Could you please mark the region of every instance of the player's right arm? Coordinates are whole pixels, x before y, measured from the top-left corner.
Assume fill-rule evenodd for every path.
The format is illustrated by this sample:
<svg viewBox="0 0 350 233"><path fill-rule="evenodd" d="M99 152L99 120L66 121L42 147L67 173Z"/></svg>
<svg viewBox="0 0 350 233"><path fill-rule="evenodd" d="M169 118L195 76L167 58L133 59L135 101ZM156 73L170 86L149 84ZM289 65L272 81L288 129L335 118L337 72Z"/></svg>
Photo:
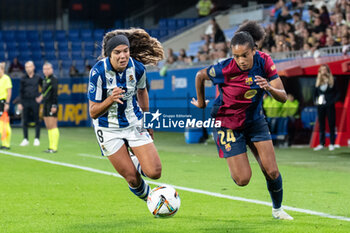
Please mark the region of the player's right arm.
<svg viewBox="0 0 350 233"><path fill-rule="evenodd" d="M191 103L197 107L200 108L205 108L209 101L207 100L205 100L205 80L210 80L210 79L207 73L207 69L206 68L197 72L195 82L196 91L197 95L197 101L194 97L191 102Z"/></svg>
<svg viewBox="0 0 350 233"><path fill-rule="evenodd" d="M102 98L103 94L103 90L102 83L103 83L100 72L99 73L98 69L95 68L91 70L89 80L89 88L88 92L89 106L89 113L91 118L95 119L107 112L111 105L115 102L122 104L123 104L123 101L119 99L122 98L125 91L118 87L114 88L111 95L104 99Z"/></svg>
<svg viewBox="0 0 350 233"><path fill-rule="evenodd" d="M109 108L114 102L119 102L117 103L123 104L123 101L119 99L122 98L123 98L123 94L125 91L118 87L117 87L113 89L112 94L103 101L99 103L100 102L96 102L89 100L89 113L91 118L95 119L107 112Z"/></svg>

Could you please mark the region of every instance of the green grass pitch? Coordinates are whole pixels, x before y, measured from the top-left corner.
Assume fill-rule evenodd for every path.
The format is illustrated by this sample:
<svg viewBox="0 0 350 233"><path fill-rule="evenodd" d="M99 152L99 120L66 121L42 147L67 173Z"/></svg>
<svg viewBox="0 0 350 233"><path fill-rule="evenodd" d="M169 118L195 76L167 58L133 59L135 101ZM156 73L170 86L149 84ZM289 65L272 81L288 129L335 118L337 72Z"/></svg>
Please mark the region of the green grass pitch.
<svg viewBox="0 0 350 233"><path fill-rule="evenodd" d="M12 156L0 150L0 232L61 232L141 232L177 232L181 233L192 232L303 232L350 232L350 221L327 218L294 211L286 211L296 219L292 221L281 221L273 219L271 215L271 207L267 206L200 194L182 190L178 190L181 200L181 208L173 218L157 219L150 214L145 203L134 196L123 179L108 175ZM350 148L342 148L332 152L327 151L315 152L308 148L290 148L288 149L276 149L278 163L284 182L284 205L304 209L350 218ZM249 155L253 173L252 178L248 186L242 188L235 185L231 179L225 160L218 158L214 143L190 145L184 143L184 134L157 132L155 142L163 165L162 176L157 182L218 193L226 195L270 202L264 178L255 160ZM30 156L112 172L115 171L106 158L101 157L94 133L91 128L61 128L59 152L55 154L47 154L43 152L47 147L48 143L46 130L42 129L41 146L20 147L22 132L19 128L13 129L12 144L10 152ZM33 141L33 128L30 132L31 144Z"/></svg>

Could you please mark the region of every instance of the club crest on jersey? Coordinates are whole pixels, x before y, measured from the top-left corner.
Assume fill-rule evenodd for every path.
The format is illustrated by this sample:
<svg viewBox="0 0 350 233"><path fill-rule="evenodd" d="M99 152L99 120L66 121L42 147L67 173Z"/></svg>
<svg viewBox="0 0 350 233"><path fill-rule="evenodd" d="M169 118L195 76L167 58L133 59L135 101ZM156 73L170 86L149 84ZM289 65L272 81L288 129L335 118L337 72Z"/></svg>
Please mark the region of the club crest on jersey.
<svg viewBox="0 0 350 233"><path fill-rule="evenodd" d="M134 82L135 81L133 76L132 73L129 77L129 81L132 82Z"/></svg>
<svg viewBox="0 0 350 233"><path fill-rule="evenodd" d="M215 68L213 67L209 70L209 74L211 77L215 77L216 75Z"/></svg>
<svg viewBox="0 0 350 233"><path fill-rule="evenodd" d="M226 144L225 147L225 149L228 153L231 149L231 148L230 144Z"/></svg>
<svg viewBox="0 0 350 233"><path fill-rule="evenodd" d="M252 90L248 90L244 95L245 98L247 99L251 99L257 94L257 90L253 89Z"/></svg>
<svg viewBox="0 0 350 233"><path fill-rule="evenodd" d="M250 85L249 86L253 84L253 78L251 77L247 77L245 80L246 85Z"/></svg>

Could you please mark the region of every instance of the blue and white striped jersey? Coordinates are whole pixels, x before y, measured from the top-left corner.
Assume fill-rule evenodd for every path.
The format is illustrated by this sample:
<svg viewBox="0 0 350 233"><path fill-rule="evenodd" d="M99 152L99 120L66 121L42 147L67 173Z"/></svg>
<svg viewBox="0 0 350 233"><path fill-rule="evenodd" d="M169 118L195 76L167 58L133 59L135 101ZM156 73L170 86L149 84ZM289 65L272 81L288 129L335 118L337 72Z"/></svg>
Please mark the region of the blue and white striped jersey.
<svg viewBox="0 0 350 233"><path fill-rule="evenodd" d="M142 111L137 102L136 97L137 89L142 89L146 88L146 73L144 65L140 62L130 57L127 68L123 72L119 73L112 68L109 58L105 58L97 62L93 67L90 72L89 82L88 99L94 102L103 102L112 92L115 87L119 87L125 90L124 96L122 99L124 104L114 102L107 112L92 121L95 126L114 128L123 128L135 125L143 116Z"/></svg>

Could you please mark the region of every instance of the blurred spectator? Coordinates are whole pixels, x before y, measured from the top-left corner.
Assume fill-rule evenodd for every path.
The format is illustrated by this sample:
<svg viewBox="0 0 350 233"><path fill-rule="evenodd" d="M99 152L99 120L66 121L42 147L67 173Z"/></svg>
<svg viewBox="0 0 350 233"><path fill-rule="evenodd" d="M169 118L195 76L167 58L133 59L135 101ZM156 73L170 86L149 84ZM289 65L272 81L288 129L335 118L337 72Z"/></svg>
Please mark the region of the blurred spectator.
<svg viewBox="0 0 350 233"><path fill-rule="evenodd" d="M226 38L223 31L222 30L218 23L217 23L215 18L212 18L211 20L211 24L213 29L212 40L215 44L218 43L224 42L224 43L226 42Z"/></svg>
<svg viewBox="0 0 350 233"><path fill-rule="evenodd" d="M328 118L328 122L330 133L330 142L329 149L330 151L334 150L335 138L335 107L335 103L338 97L334 78L327 64L325 64L320 66L317 77L315 87L314 98L316 106L317 104L320 136L320 144L313 149L316 151L323 149L325 145L325 137L326 117Z"/></svg>
<svg viewBox="0 0 350 233"><path fill-rule="evenodd" d="M327 7L324 5L323 5L320 10L320 17L321 21L324 26L327 26L331 24L329 13Z"/></svg>
<svg viewBox="0 0 350 233"><path fill-rule="evenodd" d="M9 72L11 76L16 77L22 77L24 74L24 67L19 61L17 57L15 57L12 62L9 68Z"/></svg>
<svg viewBox="0 0 350 233"><path fill-rule="evenodd" d="M288 9L287 6L283 6L282 9L281 14L279 14L276 20L276 24L278 24L280 22L285 22L292 18L291 14L290 14Z"/></svg>
<svg viewBox="0 0 350 233"><path fill-rule="evenodd" d="M79 72L75 66L76 65L71 65L69 71L70 78L71 77L79 77L79 75L80 77Z"/></svg>
<svg viewBox="0 0 350 233"><path fill-rule="evenodd" d="M168 52L166 62L168 64L173 64L177 59L177 57L174 53L172 48L168 48Z"/></svg>
<svg viewBox="0 0 350 233"><path fill-rule="evenodd" d="M196 6L196 7L198 11L198 17L205 17L209 15L214 6L211 1L212 0L199 0Z"/></svg>
<svg viewBox="0 0 350 233"><path fill-rule="evenodd" d="M88 63L85 67L84 72L84 77L88 77L92 68L93 67L89 64Z"/></svg>
<svg viewBox="0 0 350 233"><path fill-rule="evenodd" d="M331 36L327 36L326 43L326 45L327 47L340 46L340 43L334 40L335 39Z"/></svg>
<svg viewBox="0 0 350 233"><path fill-rule="evenodd" d="M181 48L183 49L180 49L178 57L178 61L185 62L186 57L187 57L185 49Z"/></svg>

